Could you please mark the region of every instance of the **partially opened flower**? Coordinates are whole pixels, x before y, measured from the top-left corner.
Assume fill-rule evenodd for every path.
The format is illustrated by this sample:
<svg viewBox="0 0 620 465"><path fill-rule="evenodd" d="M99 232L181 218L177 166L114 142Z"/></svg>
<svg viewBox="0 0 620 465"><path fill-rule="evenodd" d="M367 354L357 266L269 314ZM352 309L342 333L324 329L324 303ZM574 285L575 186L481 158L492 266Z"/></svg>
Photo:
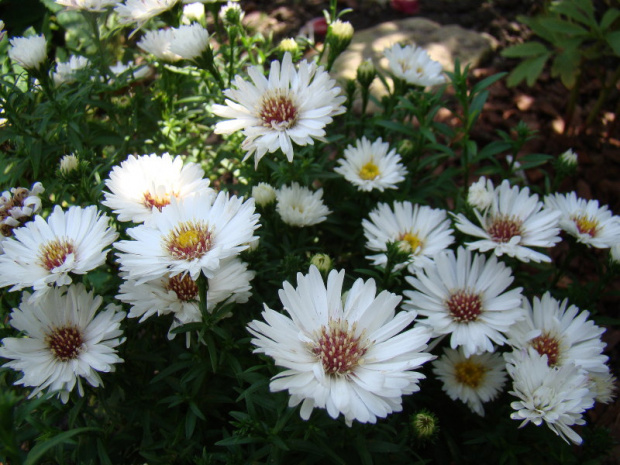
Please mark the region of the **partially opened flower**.
<svg viewBox="0 0 620 465"><path fill-rule="evenodd" d="M267 152L272 153L280 149L291 163L293 159L293 143L302 146L313 144L315 139L322 140L326 133L324 127L332 122L333 116L343 113L346 108L342 105L347 97L340 95L340 88L324 69L304 60L295 69L290 53L285 53L282 62L273 60L268 78L263 75L261 68L253 66L247 70L252 82L248 82L240 76L234 78L234 88L223 91L226 97L225 105L213 105L213 112L217 115L228 119L216 124L215 130L216 134L231 134L242 130L245 137L242 147L247 153L244 160L255 154L255 165Z"/></svg>
<svg viewBox="0 0 620 465"><path fill-rule="evenodd" d="M559 301L554 299L548 291L540 298L534 297L531 306L529 300L524 300L525 318L513 326L509 332L510 339L509 344L518 349L525 349L532 348L542 355L546 355L549 366L561 366L568 363L572 363L589 372L596 373L602 373L608 370L606 364L608 357L602 354L606 344L600 339L605 329L596 325L590 320L588 311L582 311L574 305L568 305L568 300Z"/></svg>
<svg viewBox="0 0 620 465"><path fill-rule="evenodd" d="M485 252L491 250L498 256L507 255L518 259L524 262L551 262L550 257L529 247L551 247L561 240L559 234L558 221L561 214L557 211L543 208L543 203L538 200L538 195L529 193L529 188L520 189L516 186L510 186L509 181L505 180L495 189L491 205L482 213L476 209L474 210L479 226L474 224L462 214L455 215L456 227L463 233L481 238L476 241L467 243L468 248Z"/></svg>
<svg viewBox="0 0 620 465"><path fill-rule="evenodd" d="M12 310L10 322L12 327L23 333L24 337L8 337L3 339L0 356L12 360L3 366L22 372L24 376L15 383L34 388L30 396L40 395L43 391L56 392L63 402L67 402L71 391L77 386L79 395L83 397L82 377L92 386L97 387L103 383L98 372L111 372L115 369L114 365L123 361L117 354L116 347L123 342L120 322L125 316L118 306L109 303L103 311L98 311L104 299L86 290L82 284L67 287L51 289L42 299L32 302L26 292L19 307Z"/></svg>
<svg viewBox="0 0 620 465"><path fill-rule="evenodd" d="M171 28L164 29L146 31L143 36L137 44L137 46L146 52L151 54L161 61L174 62L183 58L170 50L171 43L174 38L175 30Z"/></svg>
<svg viewBox="0 0 620 465"><path fill-rule="evenodd" d="M74 83L78 72L88 67L90 63L88 59L84 57L72 55L69 60L69 61L57 64L56 69L52 76L53 80L56 85Z"/></svg>
<svg viewBox="0 0 620 465"><path fill-rule="evenodd" d="M607 205L600 206L598 200L587 200L578 198L575 192L567 194L555 194L545 197L545 207L556 210L561 213L559 224L562 229L582 243L597 248L610 248L620 243L620 217L612 214Z"/></svg>
<svg viewBox="0 0 620 465"><path fill-rule="evenodd" d="M71 274L85 274L105 263L107 252L106 248L119 236L110 224L108 217L100 213L95 206L83 207L72 206L65 212L57 205L47 219L37 216L23 227L14 230L14 237L3 241L4 254L0 255L0 287L11 286L11 291L31 287L36 291L32 298L37 298L55 285L60 286L70 284L72 280Z"/></svg>
<svg viewBox="0 0 620 465"><path fill-rule="evenodd" d="M483 404L496 398L500 393L506 381L505 361L500 354L487 352L479 354L473 354L468 357L464 354L462 348L456 350L447 348L439 359L433 362L433 372L443 383L442 389L454 400L459 400L463 402L476 414L484 417L484 409Z"/></svg>
<svg viewBox="0 0 620 465"><path fill-rule="evenodd" d="M366 247L372 251L381 253L365 257L372 261L373 265L385 267L388 260L387 255L388 243L397 243L402 251L409 254L409 260L408 265L410 272L414 273L417 268L430 261L433 256L450 246L454 240L453 234L447 214L444 210L419 205L407 201L403 202L394 202L393 207L381 202L369 215L369 219L364 219L362 224L367 242ZM401 268L405 265L401 265L396 268Z"/></svg>
<svg viewBox="0 0 620 465"><path fill-rule="evenodd" d="M174 54L179 56L187 60L193 60L201 56L209 46L209 33L203 26L198 23L194 23L190 25L183 25L174 30L174 34L170 44L170 51Z"/></svg>
<svg viewBox="0 0 620 465"><path fill-rule="evenodd" d="M277 202L276 209L283 221L288 224L293 226L302 227L314 225L326 220L327 215L332 212L325 205L322 200L323 190L313 191L294 182L289 186L284 186L277 190L276 195Z"/></svg>
<svg viewBox="0 0 620 465"><path fill-rule="evenodd" d="M122 271L127 273L126 278L135 280L139 284L166 276L174 276L188 274L193 280L197 280L201 273L211 279L220 267L222 260L236 256L242 251L247 249L251 241L255 239L254 230L258 228L259 215L255 213L254 199L247 200L221 192L215 197L209 192L179 199L172 197L171 202L160 211L154 209L152 219L147 224L128 229L127 234L133 239L120 241L114 244L120 252L118 256Z"/></svg>
<svg viewBox="0 0 620 465"><path fill-rule="evenodd" d="M576 444L582 444L582 439L570 426L586 424L582 414L594 405L594 394L588 387L588 377L586 373L575 365L571 363L559 367L549 366L547 357L531 349L527 350L516 351L506 356L507 363L506 368L513 381L512 391L508 392L520 400L510 403L515 412L511 414L511 419L522 420L520 428L531 422L538 426L545 422L549 428L567 442L571 441Z"/></svg>
<svg viewBox="0 0 620 465"><path fill-rule="evenodd" d="M414 277L406 276L407 281L416 291L404 291L406 298L404 308L427 318L418 323L431 327L434 336L450 335L450 346L454 349L461 346L466 357L484 352L494 352L493 344L502 345L507 342L506 333L515 322L524 317L521 305L521 288L507 290L514 280L511 269L492 256L488 260L482 255L472 253L460 246L456 254L451 250L447 250L435 256L434 260L424 265Z"/></svg>
<svg viewBox="0 0 620 465"><path fill-rule="evenodd" d="M288 316L266 307L262 314L264 321L254 320L248 326L256 352L272 357L277 365L286 369L271 380L270 389L275 392L287 390L291 396L289 406L301 405L300 416L307 420L315 407L325 409L333 419L342 414L348 426L355 420L364 423L375 423L377 419L402 410L402 396L419 390L418 382L425 376L415 370L434 357L424 351L431 332L424 328L415 328L403 331L415 318L408 312L395 313L400 297L387 291L377 294L374 280L357 279L344 298L342 292L345 271L331 271L325 284L317 267L311 266L308 275L297 274L297 289L285 281L279 295Z"/></svg>
<svg viewBox="0 0 620 465"><path fill-rule="evenodd" d="M116 5L115 10L118 16L119 23L124 25L135 24L139 28L143 25L150 19L172 8L180 0L126 0L124 4L120 4Z"/></svg>
<svg viewBox="0 0 620 465"><path fill-rule="evenodd" d="M214 190L209 187L210 181L204 178L204 172L200 166L194 163L184 163L181 156L171 156L168 152L160 156L154 154L137 156L131 155L118 166L114 167L105 183L110 192L104 191L105 199L102 203L114 211L118 216L118 221L131 221L135 223L142 223L150 218L154 210L160 210L165 206L169 204L172 198L180 199L189 196L204 193L211 193L215 195Z"/></svg>
<svg viewBox="0 0 620 465"><path fill-rule="evenodd" d="M356 141L355 146L349 145L344 151L344 157L338 160L339 166L333 169L354 185L361 191L369 191L376 189L382 192L386 189L397 189L396 184L402 182L407 174L407 170L401 163L401 158L394 149L390 150L389 144L379 138L373 142L363 137Z"/></svg>
<svg viewBox="0 0 620 465"><path fill-rule="evenodd" d="M431 59L427 51L417 46L396 44L391 47L384 50L384 54L388 61L388 64L394 76L403 80L410 84L426 87L444 83L446 79L443 73L442 65L438 62Z"/></svg>
<svg viewBox="0 0 620 465"><path fill-rule="evenodd" d="M483 211L491 205L493 201L495 190L493 183L490 179L488 179L483 176L476 182L471 184L468 191L467 201L470 206L474 207L480 211Z"/></svg>
<svg viewBox="0 0 620 465"><path fill-rule="evenodd" d="M47 50L46 52L47 43L45 38L42 34L37 36L23 37L18 37L10 39L10 46L8 52L9 57L20 64L24 69L31 70L38 70L47 58Z"/></svg>

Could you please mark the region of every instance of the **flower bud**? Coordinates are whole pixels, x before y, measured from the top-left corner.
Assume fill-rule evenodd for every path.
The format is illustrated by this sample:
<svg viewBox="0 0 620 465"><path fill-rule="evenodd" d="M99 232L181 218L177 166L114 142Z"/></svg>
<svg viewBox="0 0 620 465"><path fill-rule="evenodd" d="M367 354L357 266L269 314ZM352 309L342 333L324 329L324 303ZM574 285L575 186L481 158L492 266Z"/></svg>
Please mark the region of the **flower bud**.
<svg viewBox="0 0 620 465"><path fill-rule="evenodd" d="M282 40L278 46L279 51L283 53L288 52L289 52L293 55L295 55L299 50L299 46L295 39L291 38L287 38Z"/></svg>
<svg viewBox="0 0 620 465"><path fill-rule="evenodd" d="M59 170L62 176L68 176L72 172L78 169L79 165L79 159L73 154L69 154L71 155L66 155L61 158L59 166Z"/></svg>
<svg viewBox="0 0 620 465"><path fill-rule="evenodd" d="M321 253L313 255L310 261L310 264L316 266L321 273L326 274L332 269L332 261L328 254Z"/></svg>
<svg viewBox="0 0 620 465"><path fill-rule="evenodd" d="M411 423L414 435L417 440L425 442L430 441L436 436L439 430L439 426L437 416L427 410L423 410L411 417Z"/></svg>
<svg viewBox="0 0 620 465"><path fill-rule="evenodd" d="M256 205L263 207L266 206L275 201L276 197L276 191L271 185L261 182L252 188L252 196L255 200Z"/></svg>
<svg viewBox="0 0 620 465"><path fill-rule="evenodd" d="M578 160L578 156L571 148L560 155L559 158L560 162L566 166L567 167L572 168L576 167Z"/></svg>
<svg viewBox="0 0 620 465"><path fill-rule="evenodd" d="M377 74L377 72L372 60L368 59L362 62L359 66L357 70L357 80L363 88L367 88L371 85Z"/></svg>

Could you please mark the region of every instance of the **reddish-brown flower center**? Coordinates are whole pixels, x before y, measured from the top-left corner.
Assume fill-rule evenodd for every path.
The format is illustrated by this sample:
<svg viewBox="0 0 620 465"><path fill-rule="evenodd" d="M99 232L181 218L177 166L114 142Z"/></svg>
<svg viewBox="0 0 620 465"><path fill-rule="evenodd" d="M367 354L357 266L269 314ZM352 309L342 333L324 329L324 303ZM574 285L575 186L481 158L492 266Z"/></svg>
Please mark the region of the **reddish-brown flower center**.
<svg viewBox="0 0 620 465"><path fill-rule="evenodd" d="M165 240L165 247L170 255L175 259L188 261L200 258L204 255L211 249L213 240L211 232L207 225L201 222L188 221L178 225L173 229Z"/></svg>
<svg viewBox="0 0 620 465"><path fill-rule="evenodd" d="M548 361L548 366L554 366L557 364L560 354L560 345L558 340L549 334L547 333L533 339L530 343L540 355L547 355Z"/></svg>
<svg viewBox="0 0 620 465"><path fill-rule="evenodd" d="M355 337L355 323L350 329L347 322L339 320L335 321L331 320L328 326L323 326L320 331L317 342L312 349L313 354L319 358L323 366L325 373L329 374L344 375L348 374L357 366L363 362L363 357L367 350L367 342L362 335Z"/></svg>
<svg viewBox="0 0 620 465"><path fill-rule="evenodd" d="M482 302L480 296L465 290L458 290L450 296L446 303L453 320L459 323L475 321L482 312Z"/></svg>
<svg viewBox="0 0 620 465"><path fill-rule="evenodd" d="M166 289L171 290L175 292L179 300L186 302L196 300L199 290L195 281L188 274L180 275L182 274L171 277L166 285Z"/></svg>
<svg viewBox="0 0 620 465"><path fill-rule="evenodd" d="M585 215L577 216L572 218L580 234L587 234L591 236L591 237L595 237L597 232L598 226L598 222L596 219L590 218Z"/></svg>
<svg viewBox="0 0 620 465"><path fill-rule="evenodd" d="M502 243L509 242L513 237L522 235L522 231L521 228L523 222L513 217L509 217L505 215L501 215L494 218L493 219L487 230L493 241Z"/></svg>
<svg viewBox="0 0 620 465"><path fill-rule="evenodd" d="M466 385L474 389L478 387L483 380L487 369L484 365L468 360L463 361L455 364L454 368L455 372L455 377L458 382Z"/></svg>
<svg viewBox="0 0 620 465"><path fill-rule="evenodd" d="M298 110L290 96L285 92L276 92L263 98L259 114L264 126L270 128L278 130L288 129L296 124L298 117Z"/></svg>
<svg viewBox="0 0 620 465"><path fill-rule="evenodd" d="M154 207L161 211L166 205L170 204L170 200L172 195L167 193L162 196L157 195L153 195L148 191L143 194L144 199L143 203L146 207L150 209Z"/></svg>
<svg viewBox="0 0 620 465"><path fill-rule="evenodd" d="M60 328L56 328L50 333L45 336L45 341L48 347L57 360L64 362L77 358L82 350L84 341L81 332L77 327L70 326Z"/></svg>
<svg viewBox="0 0 620 465"><path fill-rule="evenodd" d="M70 254L75 254L76 252L73 242L68 239L62 238L58 238L41 245L39 252L39 257L41 265L46 269L50 271L64 264Z"/></svg>

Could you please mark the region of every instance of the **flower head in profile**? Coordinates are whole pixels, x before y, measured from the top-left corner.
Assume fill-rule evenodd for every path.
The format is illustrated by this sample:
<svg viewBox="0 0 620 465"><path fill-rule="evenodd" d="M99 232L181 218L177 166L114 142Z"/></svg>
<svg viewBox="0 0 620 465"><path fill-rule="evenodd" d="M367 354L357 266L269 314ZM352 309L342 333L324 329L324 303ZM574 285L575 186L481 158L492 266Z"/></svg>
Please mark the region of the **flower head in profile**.
<svg viewBox="0 0 620 465"><path fill-rule="evenodd" d="M276 200L276 191L270 184L263 182L259 182L258 184L252 187L252 197L255 199L256 205L263 207L270 204Z"/></svg>
<svg viewBox="0 0 620 465"><path fill-rule="evenodd" d="M312 265L307 275L297 274L297 288L285 281L279 295L288 316L266 306L262 314L264 321L254 320L248 326L256 353L262 353L274 359L275 364L286 369L271 380L270 389L275 392L287 390L290 395L289 406L301 405L300 416L307 420L314 408L326 409L331 418L336 418L342 413L348 426L355 420L364 423L375 423L377 419L402 410L402 396L419 391L418 381L425 376L415 370L434 357L424 351L431 332L424 328L405 329L415 317L408 312L395 313L400 297L387 291L377 294L374 280L357 279L344 298L342 292L345 271L330 271L326 284L317 268Z"/></svg>
<svg viewBox="0 0 620 465"><path fill-rule="evenodd" d="M559 211L561 215L559 222L560 227L579 242L597 248L610 248L620 243L620 217L612 214L607 205L600 206L598 200L587 200L578 198L575 192L565 194L555 194L545 197L545 206L550 209Z"/></svg>
<svg viewBox="0 0 620 465"><path fill-rule="evenodd" d="M548 291L540 298L534 297L531 306L529 301L524 299L523 305L526 317L511 328L509 334L510 338L509 343L517 349L525 349L532 348L542 355L546 355L548 364L552 366L561 366L568 363L572 363L589 372L602 373L608 370L606 364L608 357L602 353L606 346L601 337L605 329L596 325L590 320L588 311L581 311L574 305L568 305L568 300L559 301L554 299Z"/></svg>
<svg viewBox="0 0 620 465"><path fill-rule="evenodd" d="M167 152L160 156L154 154L137 156L131 155L118 166L114 167L105 183L110 192L104 191L105 199L102 203L114 211L118 216L118 221L131 221L135 223L142 223L148 220L152 215L153 211L160 210L170 203L172 198L181 198L202 193L216 193L209 187L210 181L204 178L204 171L195 163L184 163L181 156L174 157Z"/></svg>
<svg viewBox="0 0 620 465"><path fill-rule="evenodd" d="M188 274L181 274L174 276L166 275L160 278L140 284L130 278L121 284L118 299L130 305L129 317L139 317L141 322L153 315L174 314L174 319L170 330L184 324L202 321L202 316L199 306L200 299L198 285ZM248 270L247 264L235 257L224 261L213 277L208 279L207 310L211 313L219 303L246 303L251 295L251 288L250 281L255 277L255 272ZM175 335L169 331L168 337L172 339Z"/></svg>
<svg viewBox="0 0 620 465"><path fill-rule="evenodd" d="M121 269L126 275L127 279L133 279L139 284L166 276L189 275L193 280L197 280L201 273L211 279L222 265L222 260L234 257L249 247L249 243L255 239L254 230L258 228L258 220L253 199L247 200L221 192L215 196L207 192L179 199L172 197L171 202L160 211L154 210L151 220L146 224L132 228L127 231L132 240L123 240L116 243Z"/></svg>
<svg viewBox="0 0 620 465"><path fill-rule="evenodd" d="M190 25L183 25L174 30L174 34L170 44L170 52L187 60L194 60L201 56L209 46L209 33L203 26L198 23L194 23Z"/></svg>
<svg viewBox="0 0 620 465"><path fill-rule="evenodd" d="M468 248L485 252L491 250L498 256L507 255L518 259L524 262L551 262L550 257L529 247L551 247L561 240L559 234L558 221L561 214L554 210L545 209L536 194L530 195L529 188L520 189L516 186L511 186L506 179L495 189L491 204L485 212L474 209L479 226L474 224L461 213L456 216L456 227L465 234L480 237L477 241L467 243Z"/></svg>
<svg viewBox="0 0 620 465"><path fill-rule="evenodd" d="M417 46L396 44L391 47L384 50L384 54L388 61L388 64L394 76L405 81L410 84L424 87L428 86L432 86L444 83L446 79L443 73L442 65L438 62L431 59L427 51Z"/></svg>
<svg viewBox="0 0 620 465"><path fill-rule="evenodd" d="M67 62L58 63L55 71L52 76L54 82L57 86L63 84L69 84L75 82L78 72L88 67L90 63L87 58L80 56L72 55Z"/></svg>
<svg viewBox="0 0 620 465"><path fill-rule="evenodd" d="M172 52L170 48L171 43L174 38L175 31L172 27L171 28L163 29L146 31L143 36L137 44L137 46L146 52L149 53L159 60L170 62L174 62L183 58L179 55Z"/></svg>
<svg viewBox="0 0 620 465"><path fill-rule="evenodd" d="M288 224L293 226L302 227L314 225L324 221L331 212L325 205L322 198L323 190L313 191L294 182L289 186L284 186L277 190L276 195L277 202L276 209L283 221Z"/></svg>
<svg viewBox="0 0 620 465"><path fill-rule="evenodd" d="M582 414L594 405L594 394L588 387L588 377L586 373L575 365L571 363L559 367L555 366L549 366L546 354L542 355L533 349L516 351L506 356L506 368L513 382L512 389L509 393L520 400L510 403L514 411L511 415L511 419L522 420L520 428L531 422L538 426L544 422L555 433L567 442L571 441L576 444L582 444L582 439L570 426L586 424Z"/></svg>
<svg viewBox="0 0 620 465"><path fill-rule="evenodd" d="M332 121L333 117L346 111L343 103L347 97L340 95L340 88L324 69L304 60L296 68L289 53L285 53L282 61L272 61L269 76L265 77L260 68L253 65L247 70L252 82L245 81L240 75L234 78L234 88L223 91L226 97L225 105L213 105L213 113L227 119L216 124L215 130L216 134L231 134L241 130L246 137L241 147L247 152L245 159L254 155L256 165L267 152L272 153L280 149L291 162L293 158L293 143L302 146L314 143L314 139L323 139L326 133L324 127Z"/></svg>
<svg viewBox="0 0 620 465"><path fill-rule="evenodd" d="M442 356L433 362L433 372L443 383L442 389L454 400L459 400L463 402L476 414L484 417L484 409L483 404L496 398L500 393L506 381L505 361L501 355L497 353L484 352L479 354L473 354L468 357L464 354L461 347L457 350L446 348Z"/></svg>
<svg viewBox="0 0 620 465"><path fill-rule="evenodd" d="M116 5L115 10L118 16L119 23L125 25L136 24L138 29L143 26L148 20L170 9L177 4L179 0L126 0L124 4L120 4Z"/></svg>
<svg viewBox="0 0 620 465"><path fill-rule="evenodd" d="M380 138L372 142L364 137L356 141L356 145L349 145L344 151L344 157L338 160L339 166L333 169L354 185L361 191L369 191L376 189L382 192L386 189L397 189L396 185L404 180L407 173L406 169L401 163L401 158L394 149L390 150L389 145Z"/></svg>
<svg viewBox="0 0 620 465"><path fill-rule="evenodd" d="M393 207L381 202L369 215L369 219L364 219L362 224L367 242L366 247L377 254L368 256L375 266L386 267L388 259L387 255L388 243L397 243L399 248L404 252L409 254L408 268L412 273L418 268L430 260L434 255L450 246L454 240L453 234L447 214L444 210L423 206L406 201L404 202L394 202ZM402 268L404 264L398 267Z"/></svg>
<svg viewBox="0 0 620 465"><path fill-rule="evenodd" d="M55 0L56 4L63 6L68 10L76 10L96 12L103 12L106 8L117 5L122 0Z"/></svg>
<svg viewBox="0 0 620 465"><path fill-rule="evenodd" d="M467 202L469 205L481 211L483 211L492 205L495 189L492 181L483 176L476 182L471 184L468 191Z"/></svg>
<svg viewBox="0 0 620 465"><path fill-rule="evenodd" d="M144 65L136 65L132 60L125 63L119 61L114 65L110 66L110 70L113 76L109 80L109 85L118 82L129 82L145 78L150 72L149 67Z"/></svg>
<svg viewBox="0 0 620 465"><path fill-rule="evenodd" d="M119 236L110 224L109 218L99 212L95 206L84 207L72 206L65 212L57 205L47 219L37 216L23 227L14 230L14 236L3 241L4 254L0 255L0 287L12 286L11 291L32 287L35 291L32 298L37 298L54 286L69 285L72 281L70 274L85 274L103 264L107 255L106 248Z"/></svg>
<svg viewBox="0 0 620 465"><path fill-rule="evenodd" d="M77 386L80 397L84 394L82 379L86 380L92 387L97 387L103 383L98 372L111 372L115 369L114 365L123 361L117 354L116 347L123 342L120 322L125 316L118 306L109 303L103 311L98 311L103 301L102 297L86 291L82 284L51 289L42 299L32 302L26 292L19 307L12 310L10 322L12 327L23 333L24 337L8 337L3 339L0 356L12 360L3 366L22 372L23 376L16 384L34 388L30 396L40 395L43 391L56 392L63 402L67 402L71 391Z"/></svg>
<svg viewBox="0 0 620 465"><path fill-rule="evenodd" d="M226 24L232 25L236 25L240 24L243 19L245 14L238 2L229 1L221 7L219 14L221 20Z"/></svg>
<svg viewBox="0 0 620 465"><path fill-rule="evenodd" d="M434 260L424 265L414 277L406 277L407 282L416 290L403 292L407 298L404 305L405 309L414 311L427 318L418 322L431 328L434 336L450 335L450 348L462 347L465 356L494 351L493 343L501 345L507 342L505 334L514 323L523 317L523 311L521 307L521 288L507 290L514 280L511 269L492 256L487 260L485 256L472 253L463 247L459 247L456 254L451 250L447 250L435 256Z"/></svg>
<svg viewBox="0 0 620 465"><path fill-rule="evenodd" d="M18 37L10 39L10 46L8 52L9 57L20 64L24 69L31 70L38 70L47 58L47 43L43 34L37 36L23 37Z"/></svg>

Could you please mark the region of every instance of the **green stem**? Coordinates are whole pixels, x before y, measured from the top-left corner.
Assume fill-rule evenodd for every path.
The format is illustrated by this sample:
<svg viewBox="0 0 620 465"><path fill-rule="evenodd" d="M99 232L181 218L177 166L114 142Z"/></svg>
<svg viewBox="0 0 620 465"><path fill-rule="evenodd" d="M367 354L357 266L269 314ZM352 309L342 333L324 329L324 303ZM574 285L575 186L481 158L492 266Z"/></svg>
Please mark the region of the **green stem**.
<svg viewBox="0 0 620 465"><path fill-rule="evenodd" d="M599 113L604 102L606 101L611 89L616 87L616 83L620 80L620 65L616 70L611 79L608 85L604 85L600 92L597 100L594 106L588 115L586 121L586 126L590 126L594 119Z"/></svg>
<svg viewBox="0 0 620 465"><path fill-rule="evenodd" d="M204 322L209 322L210 316L207 307L208 289L209 285L208 283L208 279L202 272L197 281L199 296L199 301L198 303L200 312L202 316Z"/></svg>

